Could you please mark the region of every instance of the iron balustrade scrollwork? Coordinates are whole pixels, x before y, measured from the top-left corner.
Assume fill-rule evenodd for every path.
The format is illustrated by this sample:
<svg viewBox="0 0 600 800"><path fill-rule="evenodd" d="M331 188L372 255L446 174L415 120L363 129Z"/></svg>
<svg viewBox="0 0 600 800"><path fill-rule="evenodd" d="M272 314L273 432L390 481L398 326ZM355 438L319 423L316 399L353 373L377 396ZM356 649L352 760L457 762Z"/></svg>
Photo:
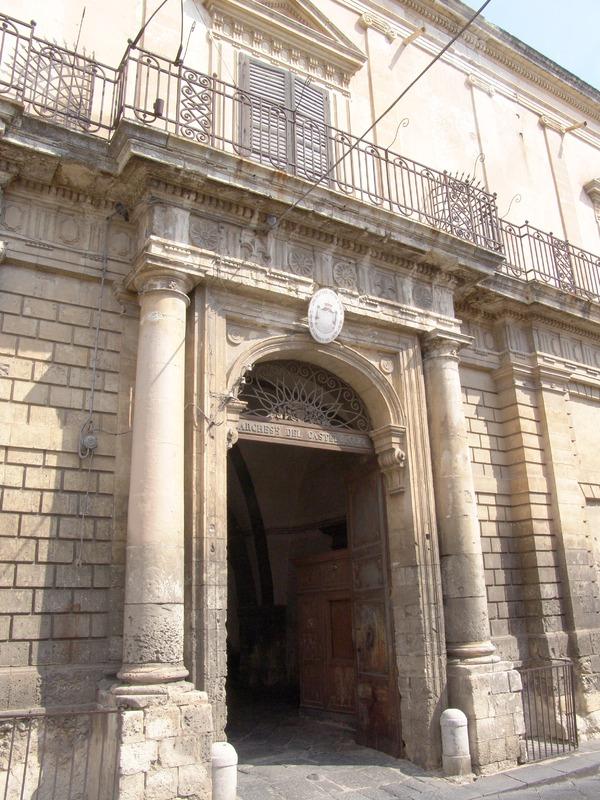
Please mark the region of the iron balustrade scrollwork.
<svg viewBox="0 0 600 800"><path fill-rule="evenodd" d="M22 103L26 112L81 132L110 138L121 122L129 120L252 161L311 182L319 182L325 188L452 235L505 256L499 271L524 281L536 281L599 303L600 299L600 257L527 224L516 226L498 218L496 197L471 180L441 172L292 109L279 105L234 85L138 47L129 47L117 69L85 55L36 37L35 26L0 13L0 95Z"/></svg>
<svg viewBox="0 0 600 800"><path fill-rule="evenodd" d="M500 228L504 252L506 259L501 268L502 272L525 281L535 281L586 299L596 301L600 300L600 257L580 248L575 247L568 242L543 231L527 223L517 227L501 219Z"/></svg>
<svg viewBox="0 0 600 800"><path fill-rule="evenodd" d="M0 15L0 94L18 100L24 104L26 111L67 127L90 133L110 132L114 129L114 109L119 77L119 71L88 56L47 41L35 36L35 25L21 22L5 15Z"/></svg>
<svg viewBox="0 0 600 800"><path fill-rule="evenodd" d="M259 417L273 421L299 422L329 428L365 433L372 429L368 413L362 401L353 388L335 375L326 370L304 362L290 360L258 363L245 377L245 382L238 398L248 404L242 416Z"/></svg>

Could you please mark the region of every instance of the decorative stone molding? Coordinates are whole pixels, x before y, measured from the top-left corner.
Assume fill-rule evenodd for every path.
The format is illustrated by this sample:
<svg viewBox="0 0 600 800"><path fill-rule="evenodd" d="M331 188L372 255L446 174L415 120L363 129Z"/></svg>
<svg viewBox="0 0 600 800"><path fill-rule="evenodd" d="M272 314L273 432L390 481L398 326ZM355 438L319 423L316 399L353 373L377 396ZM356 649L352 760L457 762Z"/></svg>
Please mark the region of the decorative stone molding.
<svg viewBox="0 0 600 800"><path fill-rule="evenodd" d="M405 428L398 426L388 425L371 432L371 436L377 456L379 465L384 476L388 493L392 495L405 491L406 477Z"/></svg>
<svg viewBox="0 0 600 800"><path fill-rule="evenodd" d="M365 30L372 28L383 34L391 44L396 39L398 35L392 28L390 24L381 18L367 12L364 12L359 19L359 23Z"/></svg>
<svg viewBox="0 0 600 800"><path fill-rule="evenodd" d="M287 254L287 266L292 273L301 277L312 278L314 273L315 261L313 252L306 248L291 245Z"/></svg>
<svg viewBox="0 0 600 800"><path fill-rule="evenodd" d="M422 340L422 349L424 361L436 358L443 358L459 362L459 351L465 347L471 346L474 340L473 337L462 334L434 330L425 335Z"/></svg>
<svg viewBox="0 0 600 800"><path fill-rule="evenodd" d="M351 76L364 64L366 57L343 32L336 27L327 16L308 0L290 0L284 3L252 0L212 0L206 5L213 21L211 36L232 42L237 46L252 50L262 57L293 65L295 69L325 80L332 80L338 86L346 87Z"/></svg>
<svg viewBox="0 0 600 800"><path fill-rule="evenodd" d="M466 81L467 85L478 88L482 90L487 93L491 98L496 92L495 88L489 83L485 81L472 73L467 76Z"/></svg>
<svg viewBox="0 0 600 800"><path fill-rule="evenodd" d="M600 178L595 178L584 185L584 189L592 201L594 207L596 218L600 226Z"/></svg>
<svg viewBox="0 0 600 800"><path fill-rule="evenodd" d="M191 289L191 282L187 278L176 273L168 274L153 275L141 279L139 283L138 295L142 296L154 292L167 292L175 294L183 298L188 307L190 303L190 299L188 294Z"/></svg>
<svg viewBox="0 0 600 800"><path fill-rule="evenodd" d="M391 375L394 370L394 361L392 357L388 356L382 356L379 361L379 367L382 373L386 375Z"/></svg>
<svg viewBox="0 0 600 800"><path fill-rule="evenodd" d="M133 292L126 288L123 281L117 281L112 284L111 290L114 297L121 306L123 310L123 312L132 315L138 312L139 306L139 297Z"/></svg>
<svg viewBox="0 0 600 800"><path fill-rule="evenodd" d="M533 374L539 387L544 390L563 394L567 393L569 381L572 376L572 371L562 366L543 364L539 364L533 369Z"/></svg>
<svg viewBox="0 0 600 800"><path fill-rule="evenodd" d="M337 260L333 266L333 279L338 287L352 291L356 291L358 288L357 268L354 262L346 260Z"/></svg>
<svg viewBox="0 0 600 800"><path fill-rule="evenodd" d="M548 128L557 132L564 135L565 130L564 126L557 120L550 117L546 115L541 115L539 118L539 124L544 128Z"/></svg>

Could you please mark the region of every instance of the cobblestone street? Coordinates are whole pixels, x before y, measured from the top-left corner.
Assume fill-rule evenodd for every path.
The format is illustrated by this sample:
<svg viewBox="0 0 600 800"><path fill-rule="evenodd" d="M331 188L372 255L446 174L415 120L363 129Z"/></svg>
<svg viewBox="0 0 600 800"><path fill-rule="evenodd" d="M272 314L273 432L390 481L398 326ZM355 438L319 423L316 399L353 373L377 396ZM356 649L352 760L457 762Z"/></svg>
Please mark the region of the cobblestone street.
<svg viewBox="0 0 600 800"><path fill-rule="evenodd" d="M522 766L508 772L460 783L424 771L407 761L394 759L376 751L356 745L350 732L344 728L295 715L285 705L250 717L243 714L232 720L229 736L239 755L238 800L377 800L478 800L482 798L512 800L596 800L600 797L600 741L584 743L577 752L544 762Z"/></svg>

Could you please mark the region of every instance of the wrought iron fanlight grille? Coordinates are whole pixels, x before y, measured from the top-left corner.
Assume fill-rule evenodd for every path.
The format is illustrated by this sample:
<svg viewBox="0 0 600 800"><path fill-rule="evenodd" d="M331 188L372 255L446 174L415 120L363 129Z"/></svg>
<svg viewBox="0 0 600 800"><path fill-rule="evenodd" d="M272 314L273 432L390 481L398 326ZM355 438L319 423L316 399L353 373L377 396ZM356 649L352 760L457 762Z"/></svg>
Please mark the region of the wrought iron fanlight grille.
<svg viewBox="0 0 600 800"><path fill-rule="evenodd" d="M248 403L242 416L274 420L305 423L322 427L362 432L368 432L372 427L364 404L352 387L327 370L305 362L288 360L258 363L246 377L239 399Z"/></svg>

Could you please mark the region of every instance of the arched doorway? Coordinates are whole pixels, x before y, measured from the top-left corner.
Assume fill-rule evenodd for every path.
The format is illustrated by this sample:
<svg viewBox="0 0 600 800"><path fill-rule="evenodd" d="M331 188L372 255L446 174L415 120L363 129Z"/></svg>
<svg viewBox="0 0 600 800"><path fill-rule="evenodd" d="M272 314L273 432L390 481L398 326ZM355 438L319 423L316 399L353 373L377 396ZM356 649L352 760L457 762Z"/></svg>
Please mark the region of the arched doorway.
<svg viewBox="0 0 600 800"><path fill-rule="evenodd" d="M343 721L355 729L357 741L395 755L401 755L400 702L394 656L391 611L389 607L389 573L384 487L371 436L373 424L364 402L352 386L320 365L289 359L259 361L247 375L238 396L243 406L237 427L238 440L228 455L228 698L230 719L236 712L236 703L257 704L266 698L285 698L293 708Z"/></svg>

